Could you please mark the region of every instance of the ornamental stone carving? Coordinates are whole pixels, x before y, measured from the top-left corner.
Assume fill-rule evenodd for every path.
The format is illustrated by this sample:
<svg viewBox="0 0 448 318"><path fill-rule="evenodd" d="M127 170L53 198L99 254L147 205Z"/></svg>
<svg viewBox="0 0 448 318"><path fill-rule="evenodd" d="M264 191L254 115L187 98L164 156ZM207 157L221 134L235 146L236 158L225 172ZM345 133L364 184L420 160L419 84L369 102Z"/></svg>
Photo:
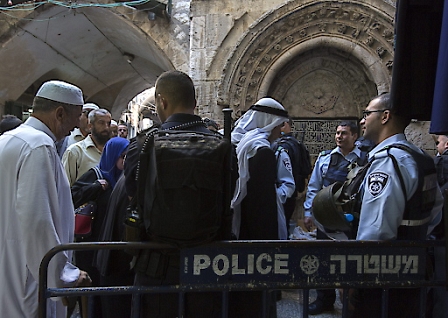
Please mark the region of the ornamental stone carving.
<svg viewBox="0 0 448 318"><path fill-rule="evenodd" d="M290 52L306 46L308 42L315 41L320 38L330 40L322 40L322 47L330 48L337 45L340 62L332 61L339 66L343 65L342 61L352 54L353 50L362 51L365 57L365 63L355 63L347 69L341 69L339 75L317 68L313 69L314 74L301 74L297 71L291 80L296 82L288 83L282 81L283 85L290 85L301 83L306 87L302 96L306 103L305 110L315 114L323 114L335 107L345 98L350 101L350 97L339 96L336 90L340 88L344 74L355 74L344 79L351 79L349 94L353 100L352 105L356 109L350 112L360 116L362 106L365 107L366 96L370 97L377 92L372 92L372 86L384 87L389 85L393 58L393 17L385 14L364 1L324 1L302 4L298 0L296 5L278 9L268 14L258 28L255 24L242 40L241 44L232 54L225 69L234 71L223 74L218 99L237 110L245 110L259 98L261 93L275 92L281 95L281 89L271 88L262 90L262 86L267 81L267 76L272 76L272 70L278 62L291 56ZM306 69L308 65L291 63L289 67L293 69ZM367 69L371 65L380 65L380 69L372 75ZM309 83L305 80L321 81L322 85ZM246 68L244 80L240 77L242 68ZM295 56L289 60L302 61L299 56ZM358 87L361 92L354 92L353 87ZM275 79L279 81L279 74L275 74ZM372 81L375 76L380 80ZM315 50L315 46L308 49Z"/></svg>

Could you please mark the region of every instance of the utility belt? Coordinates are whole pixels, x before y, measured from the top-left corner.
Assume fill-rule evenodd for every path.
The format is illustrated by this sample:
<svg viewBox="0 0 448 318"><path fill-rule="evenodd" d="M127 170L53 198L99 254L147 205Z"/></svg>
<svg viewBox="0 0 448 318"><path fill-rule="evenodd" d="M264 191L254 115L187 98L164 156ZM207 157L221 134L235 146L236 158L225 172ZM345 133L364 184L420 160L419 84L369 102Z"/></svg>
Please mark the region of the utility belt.
<svg viewBox="0 0 448 318"><path fill-rule="evenodd" d="M134 269L135 271L146 275L152 278L162 278L166 276L167 269L170 267L180 267L180 259L179 252L160 250L155 251L153 250L141 250L136 260Z"/></svg>

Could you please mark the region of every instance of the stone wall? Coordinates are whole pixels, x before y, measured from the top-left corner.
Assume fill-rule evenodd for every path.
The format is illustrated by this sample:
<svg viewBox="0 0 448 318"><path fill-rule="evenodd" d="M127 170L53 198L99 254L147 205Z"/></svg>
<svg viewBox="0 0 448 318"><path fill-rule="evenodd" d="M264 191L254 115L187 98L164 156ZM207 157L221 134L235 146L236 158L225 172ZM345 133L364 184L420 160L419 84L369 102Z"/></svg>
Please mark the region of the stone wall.
<svg viewBox="0 0 448 318"><path fill-rule="evenodd" d="M419 147L426 151L429 155L434 156L438 153L435 144L434 135L429 134L430 122L428 121L415 121L410 124L405 131L407 139Z"/></svg>
<svg viewBox="0 0 448 318"><path fill-rule="evenodd" d="M236 118L259 98L268 95L275 97L283 102L286 108L296 117L316 117L316 111L307 114L307 109L325 107L322 101L333 103L330 112L319 111L317 117L337 117L341 113L359 117L368 100L373 96L389 89L392 60L393 19L394 7L390 1L255 1L243 2L234 0L220 1L191 1L191 27L190 74L198 86L199 112L221 119L220 108L229 106L234 108ZM303 103L301 110L297 109L298 99Z"/></svg>

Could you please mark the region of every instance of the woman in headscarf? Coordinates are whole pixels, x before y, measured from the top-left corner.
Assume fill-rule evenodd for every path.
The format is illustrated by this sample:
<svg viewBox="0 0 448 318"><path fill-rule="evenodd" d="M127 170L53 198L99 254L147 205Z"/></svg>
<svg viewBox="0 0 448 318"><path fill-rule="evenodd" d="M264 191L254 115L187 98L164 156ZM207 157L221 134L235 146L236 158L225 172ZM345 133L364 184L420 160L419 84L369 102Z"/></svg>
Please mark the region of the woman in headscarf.
<svg viewBox="0 0 448 318"><path fill-rule="evenodd" d="M274 152L271 148L271 144L281 136L281 128L288 119L288 114L280 103L271 98L263 98L258 101L235 123L235 127L231 135L232 144L236 147L239 177L237 181L234 196L231 203L234 210L233 232L239 240L269 240L286 239L286 225L281 198L285 200L288 195L292 195L295 187L291 171L290 178L292 184L281 186L278 182L278 162L283 163L288 160L290 168L289 156L281 157L277 160ZM230 317L262 317L263 300L261 292L232 292L231 296ZM267 304L268 312L267 317L275 317L275 292Z"/></svg>
<svg viewBox="0 0 448 318"><path fill-rule="evenodd" d="M95 167L91 168L76 181L71 188L72 195L75 208L93 200L96 204L96 212L93 221L91 235L88 237L77 239L77 241L88 242L94 242L99 241L101 229L106 216L107 207L111 193L122 173L123 169L124 160L129 143L127 139L119 137L113 137L105 144L99 164ZM92 265L95 253L94 251L75 251L75 257L77 266L87 271L91 277L93 286L100 286L100 277L98 269ZM94 312L94 317L103 317L100 304L99 297L95 295L93 308Z"/></svg>

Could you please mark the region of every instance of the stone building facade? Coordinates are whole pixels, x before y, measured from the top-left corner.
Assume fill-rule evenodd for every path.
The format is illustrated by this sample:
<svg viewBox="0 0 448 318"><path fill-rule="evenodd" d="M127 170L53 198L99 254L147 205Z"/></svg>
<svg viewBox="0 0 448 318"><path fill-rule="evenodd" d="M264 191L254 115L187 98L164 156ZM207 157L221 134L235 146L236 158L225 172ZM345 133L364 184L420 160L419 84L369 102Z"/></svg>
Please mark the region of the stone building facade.
<svg viewBox="0 0 448 318"><path fill-rule="evenodd" d="M87 99L109 108L115 118L119 117L129 101L137 94L153 86L158 75L165 70L176 69L189 73L197 86L198 114L223 121L222 109L228 107L234 109L233 118L237 118L261 97L272 96L283 104L294 119L299 137L306 142L312 154L333 146L333 132L338 119L358 120L371 97L389 90L393 65L394 20L396 1L385 0L171 0L150 1L151 5L165 6L170 18L147 19L150 7L134 7L107 0L92 2L88 7L72 3L70 9L50 4L33 8L28 11L8 11L0 22L0 60L21 62L0 64L0 113L5 113L5 105L9 100L29 104L34 93L44 80L57 78L77 84L83 89ZM408 135L420 146L433 153L434 147L428 132L428 123L417 122L408 129ZM54 28L43 28L51 23Z"/></svg>
<svg viewBox="0 0 448 318"><path fill-rule="evenodd" d="M215 119L222 124L223 118L222 108L233 108L233 119L237 118L261 97L270 96L280 101L294 119L297 137L305 142L314 157L322 150L334 147L334 131L338 121L344 119L358 120L371 97L390 90L394 50L394 21L396 1L387 0L151 0L147 6L134 7L109 0L94 1L83 7L80 2L70 2L69 8L52 4L28 5L26 10L5 10L0 7L0 114L6 114L8 103L29 106L37 89L43 81L56 78L76 84L83 89L86 100L110 109L114 118L118 120L133 97L154 86L155 80L161 72L172 69L184 71L192 77L197 88L198 114ZM409 139L433 155L435 151L434 141L428 133L429 122L413 122L406 131ZM155 3L165 8L162 16L149 15ZM133 103L137 111L140 105Z"/></svg>

